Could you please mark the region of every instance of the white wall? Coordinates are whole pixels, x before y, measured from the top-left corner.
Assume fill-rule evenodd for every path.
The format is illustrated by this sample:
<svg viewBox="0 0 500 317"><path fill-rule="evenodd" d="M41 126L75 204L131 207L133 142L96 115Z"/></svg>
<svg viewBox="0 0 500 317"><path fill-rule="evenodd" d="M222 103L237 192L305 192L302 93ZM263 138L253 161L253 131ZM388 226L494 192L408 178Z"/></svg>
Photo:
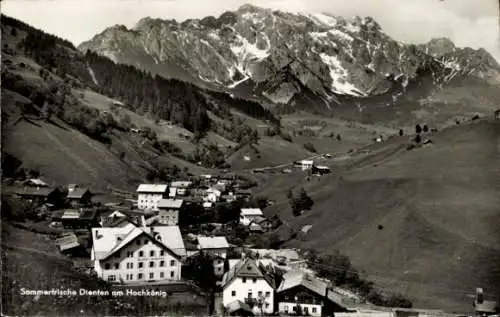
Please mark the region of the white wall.
<svg viewBox="0 0 500 317"><path fill-rule="evenodd" d="M153 193L139 193L138 195L138 199L137 206L138 204L138 209L157 209L158 202L163 198L163 194Z"/></svg>
<svg viewBox="0 0 500 317"><path fill-rule="evenodd" d="M160 209L159 214L159 222L164 225L173 226L178 225L179 214L179 210L177 209Z"/></svg>
<svg viewBox="0 0 500 317"><path fill-rule="evenodd" d="M318 304L301 304L300 302L301 311L303 315L305 312L305 308L307 308L307 312L309 316L321 316L322 312L322 306ZM280 302L279 302L278 306L280 307L278 308L280 313L286 313L290 315L294 314L293 308L298 305L296 304L298 303ZM316 310L316 312L313 312L314 307ZM288 308L288 311L285 309Z"/></svg>
<svg viewBox="0 0 500 317"><path fill-rule="evenodd" d="M246 226L250 225L250 223L260 217L263 217L260 215L247 215L243 216L240 216L240 223L245 226Z"/></svg>
<svg viewBox="0 0 500 317"><path fill-rule="evenodd" d="M162 257L160 252L164 250L157 245L152 243L148 238L141 237L119 251L119 257L112 256L105 260L99 261L95 261L95 271L101 279L108 280L109 275L114 275L118 283L122 279L124 283L130 282L134 283L140 281L144 282L150 280L181 280L181 262L165 251ZM139 269L139 262L143 262L143 267ZM138 273L142 273L142 279L138 279ZM143 256L139 257L139 251L143 251ZM150 251L154 251L154 256L150 256ZM132 252L132 257L128 257L128 252ZM154 262L154 267L150 267L150 262ZM110 269L106 269L106 264L110 264ZM141 241L141 245L137 245L137 240ZM119 269L115 269L115 264L119 265ZM127 268L127 264L132 264L132 267ZM150 273L153 273L153 278L150 278ZM164 261L162 267L160 261ZM171 261L174 261L173 266L171 265ZM144 244L145 240L149 243ZM163 272L163 278L161 274Z"/></svg>
<svg viewBox="0 0 500 317"><path fill-rule="evenodd" d="M254 284L253 280L251 278L247 278L245 283L243 283L243 279L237 278L226 286L223 291L223 304L225 307L230 303L236 300L244 301L248 296L250 289L252 293L252 298L258 299L258 292L261 291L263 296L265 296L266 292L270 293L265 301L268 305L263 304L263 309L264 313L270 314L274 312L274 295L273 288L262 278L258 278ZM254 310L256 313L260 313L260 309L255 305ZM232 292L235 291L235 295L233 297Z"/></svg>

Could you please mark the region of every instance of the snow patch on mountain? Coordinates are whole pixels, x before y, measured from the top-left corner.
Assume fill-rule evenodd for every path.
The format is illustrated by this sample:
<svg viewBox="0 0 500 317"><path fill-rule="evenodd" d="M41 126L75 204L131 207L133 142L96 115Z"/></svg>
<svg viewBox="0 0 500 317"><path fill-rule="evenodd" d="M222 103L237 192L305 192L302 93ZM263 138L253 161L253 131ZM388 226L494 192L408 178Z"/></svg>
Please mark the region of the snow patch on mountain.
<svg viewBox="0 0 500 317"><path fill-rule="evenodd" d="M313 19L315 21L328 26L333 27L337 24L337 19L327 14L323 13L317 13L315 14L310 14L309 17Z"/></svg>
<svg viewBox="0 0 500 317"><path fill-rule="evenodd" d="M348 76L348 72L343 68L341 63L337 56L332 56L322 53L321 52L320 57L325 64L329 67L330 72L330 76L332 80L332 91L338 94L346 95L359 96L365 96L366 94L359 91L353 84L348 82L345 78Z"/></svg>
<svg viewBox="0 0 500 317"><path fill-rule="evenodd" d="M89 73L95 85L99 85L99 84L91 67L87 67Z"/></svg>

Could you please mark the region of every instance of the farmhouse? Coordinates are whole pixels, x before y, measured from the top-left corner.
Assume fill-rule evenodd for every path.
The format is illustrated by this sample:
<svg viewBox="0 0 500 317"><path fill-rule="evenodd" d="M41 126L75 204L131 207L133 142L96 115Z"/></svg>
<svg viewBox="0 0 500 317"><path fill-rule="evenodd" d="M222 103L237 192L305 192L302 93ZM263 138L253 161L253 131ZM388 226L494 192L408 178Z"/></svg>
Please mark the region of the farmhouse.
<svg viewBox="0 0 500 317"><path fill-rule="evenodd" d="M249 226L253 221L257 221L261 219L263 217L263 213L260 208L242 208L240 212L240 223L245 226Z"/></svg>
<svg viewBox="0 0 500 317"><path fill-rule="evenodd" d="M320 165L313 165L312 169L312 173L315 175L322 175L330 173L330 168L326 166Z"/></svg>
<svg viewBox="0 0 500 317"><path fill-rule="evenodd" d="M57 188L45 187L30 187L28 186L16 192L16 195L24 199L34 203L49 203L57 205L61 200L61 192Z"/></svg>
<svg viewBox="0 0 500 317"><path fill-rule="evenodd" d="M157 209L159 210L158 215L158 222L163 225L174 226L178 224L179 218L179 212L183 204L183 200L175 199L161 199L157 204Z"/></svg>
<svg viewBox="0 0 500 317"><path fill-rule="evenodd" d="M99 277L110 282L118 282L129 283L149 281L177 281L181 279L181 258L186 255L184 244L178 226L140 227L130 224L124 227L114 228L92 228L92 234L93 244L91 258L94 263L94 269Z"/></svg>
<svg viewBox="0 0 500 317"><path fill-rule="evenodd" d="M192 183L193 182L187 181L175 181L170 184L169 191L169 197L174 198L172 197L180 196L184 196L188 194L189 194L189 188L191 187Z"/></svg>
<svg viewBox="0 0 500 317"><path fill-rule="evenodd" d="M152 209L157 210L157 205L160 200L164 198L167 190L167 185L161 184L140 184L137 190L138 198L137 205L139 209Z"/></svg>
<svg viewBox="0 0 500 317"><path fill-rule="evenodd" d="M316 316L322 316L327 292L327 284L324 282L301 271L291 271L284 274L282 282L277 290L278 304L280 313L289 314Z"/></svg>
<svg viewBox="0 0 500 317"><path fill-rule="evenodd" d="M213 256L214 260L214 272L216 276L222 276L224 273L224 263L227 256L229 245L225 237L198 237L198 249L203 252L207 253Z"/></svg>
<svg viewBox="0 0 500 317"><path fill-rule="evenodd" d="M303 171L306 170L312 169L313 165L314 165L314 161L312 160L301 160L300 162L300 166Z"/></svg>
<svg viewBox="0 0 500 317"><path fill-rule="evenodd" d="M88 188L80 188L76 185L71 185L69 186L68 187L68 194L66 198L69 204L74 208L82 207L87 206L91 204L91 199L92 195Z"/></svg>
<svg viewBox="0 0 500 317"><path fill-rule="evenodd" d="M224 275L222 280L223 292L223 304L226 309L234 305L233 303L239 301L250 306L255 314L270 314L274 312L274 282L266 273L262 268L259 268L254 260L247 258L242 259L227 272Z"/></svg>
<svg viewBox="0 0 500 317"><path fill-rule="evenodd" d="M80 229L91 228L99 225L98 212L94 209L78 209L80 210L73 209L65 210L61 217L61 223L65 229Z"/></svg>
<svg viewBox="0 0 500 317"><path fill-rule="evenodd" d="M204 201L213 202L213 203L218 202L222 194L223 193L219 190L213 187L206 190L204 198Z"/></svg>

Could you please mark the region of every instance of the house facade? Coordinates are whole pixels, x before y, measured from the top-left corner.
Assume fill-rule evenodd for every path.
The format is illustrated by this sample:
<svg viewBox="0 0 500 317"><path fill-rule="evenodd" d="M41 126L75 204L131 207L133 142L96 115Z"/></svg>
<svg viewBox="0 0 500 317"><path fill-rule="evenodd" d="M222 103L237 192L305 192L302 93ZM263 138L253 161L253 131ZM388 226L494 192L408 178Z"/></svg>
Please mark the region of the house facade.
<svg viewBox="0 0 500 317"><path fill-rule="evenodd" d="M157 203L158 215L158 223L169 226L174 226L178 224L179 220L179 213L181 208L183 204L183 200L173 199L162 199Z"/></svg>
<svg viewBox="0 0 500 317"><path fill-rule="evenodd" d="M169 191L169 197L184 196L188 195L189 194L189 190L193 182L189 181L175 181L170 184Z"/></svg>
<svg viewBox="0 0 500 317"><path fill-rule="evenodd" d="M85 188L81 188L77 186L69 186L68 189L68 193L66 198L69 204L74 208L84 207L90 205L91 203L92 195L89 189Z"/></svg>
<svg viewBox="0 0 500 317"><path fill-rule="evenodd" d="M146 210L145 209L157 210L157 206L159 201L164 198L167 191L167 185L157 184L140 184L137 190L138 198L137 205L138 209Z"/></svg>
<svg viewBox="0 0 500 317"><path fill-rule="evenodd" d="M229 249L229 245L225 237L198 237L198 249L203 252L209 254L213 257L214 274L219 277L224 274L224 264L227 257L227 253Z"/></svg>
<svg viewBox="0 0 500 317"><path fill-rule="evenodd" d="M140 227L130 224L122 228L92 228L93 245L91 257L96 273L102 279L114 283L132 283L154 281L177 281L181 279L181 259L186 253L179 228L175 226L145 227Z"/></svg>
<svg viewBox="0 0 500 317"><path fill-rule="evenodd" d="M318 317L324 315L323 307L325 306L327 293L327 284L301 271L291 271L284 274L282 282L277 290L278 306L279 312L285 314L314 316Z"/></svg>
<svg viewBox="0 0 500 317"><path fill-rule="evenodd" d="M273 282L257 265L253 259L246 258L241 260L228 271L224 275L222 280L223 292L223 305L226 309L238 301L249 305L255 314L272 314L274 311L274 287Z"/></svg>
<svg viewBox="0 0 500 317"><path fill-rule="evenodd" d="M312 169L314 164L313 160L301 160L300 162L300 166L303 171L306 170Z"/></svg>
<svg viewBox="0 0 500 317"><path fill-rule="evenodd" d="M249 226L252 222L260 220L263 216L263 211L259 208L242 208L240 212L240 223L245 226Z"/></svg>

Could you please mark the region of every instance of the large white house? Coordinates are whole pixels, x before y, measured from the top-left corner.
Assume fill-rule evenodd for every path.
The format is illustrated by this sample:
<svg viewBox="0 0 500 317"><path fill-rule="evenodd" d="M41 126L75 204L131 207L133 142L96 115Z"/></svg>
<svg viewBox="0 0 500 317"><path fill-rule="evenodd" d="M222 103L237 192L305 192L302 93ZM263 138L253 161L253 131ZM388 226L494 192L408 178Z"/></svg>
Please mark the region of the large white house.
<svg viewBox="0 0 500 317"><path fill-rule="evenodd" d="M224 263L227 256L229 245L225 237L202 237L200 236L197 238L198 242L198 249L203 252L207 253L213 256L214 260L213 264L214 266L214 272L216 276L222 276L224 273Z"/></svg>
<svg viewBox="0 0 500 317"><path fill-rule="evenodd" d="M274 283L257 265L253 259L247 258L241 260L228 271L224 275L222 280L223 292L223 305L226 309L236 302L246 303L252 308L255 314L270 314L274 312Z"/></svg>
<svg viewBox="0 0 500 317"><path fill-rule="evenodd" d="M172 226L177 225L179 220L179 212L183 204L183 200L175 199L162 199L158 202L157 207L159 211L158 214L158 221L160 224Z"/></svg>
<svg viewBox="0 0 500 317"><path fill-rule="evenodd" d="M159 201L164 198L165 193L166 194L168 186L163 184L140 184L137 190L138 195L138 199L137 203L138 209L147 209L156 210Z"/></svg>
<svg viewBox="0 0 500 317"><path fill-rule="evenodd" d="M131 223L124 227L100 228L92 228L92 234L93 244L91 258L94 263L94 268L99 278L112 282L135 283L140 282L170 280L181 280L181 258L185 256L186 252L179 228L175 226L139 227Z"/></svg>
<svg viewBox="0 0 500 317"><path fill-rule="evenodd" d="M240 223L245 226L249 226L251 223L260 219L263 217L263 213L261 209L259 208L242 208L240 212Z"/></svg>

